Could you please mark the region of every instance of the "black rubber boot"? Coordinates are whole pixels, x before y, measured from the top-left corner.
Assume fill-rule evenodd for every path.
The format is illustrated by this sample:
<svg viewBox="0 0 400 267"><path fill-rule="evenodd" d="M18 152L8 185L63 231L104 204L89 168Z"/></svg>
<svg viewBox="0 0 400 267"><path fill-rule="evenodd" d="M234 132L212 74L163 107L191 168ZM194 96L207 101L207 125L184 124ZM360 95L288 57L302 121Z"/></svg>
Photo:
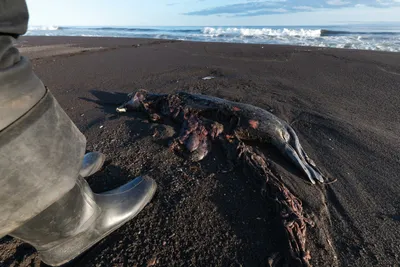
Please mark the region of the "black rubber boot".
<svg viewBox="0 0 400 267"><path fill-rule="evenodd" d="M105 155L101 153L97 152L90 152L86 154L85 153L83 160L82 166L80 172L80 176L82 177L86 177L90 176L95 173L101 169L104 163L105 159Z"/></svg>
<svg viewBox="0 0 400 267"><path fill-rule="evenodd" d="M59 200L35 217L11 233L10 235L26 242L35 247L39 253L43 262L49 265L56 266L66 263L70 261L91 247L103 238L137 215L152 198L156 190L156 184L153 179L143 175L143 177L139 177L124 185L116 189L100 194L93 193L85 179L79 177L74 188Z"/></svg>

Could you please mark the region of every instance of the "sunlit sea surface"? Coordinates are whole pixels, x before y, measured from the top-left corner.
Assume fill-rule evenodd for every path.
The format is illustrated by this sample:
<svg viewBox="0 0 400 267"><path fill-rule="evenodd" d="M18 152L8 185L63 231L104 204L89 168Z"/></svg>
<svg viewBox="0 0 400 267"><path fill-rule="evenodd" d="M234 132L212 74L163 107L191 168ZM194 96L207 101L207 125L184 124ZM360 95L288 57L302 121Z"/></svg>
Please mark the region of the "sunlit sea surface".
<svg viewBox="0 0 400 267"><path fill-rule="evenodd" d="M30 26L26 35L45 36L86 36L109 37L148 38L214 42L242 43L265 44L278 44L355 49L400 52L400 24L396 25L392 24L378 24L376 25L351 25L329 26L258 26L200 27L106 27L83 27L47 26Z"/></svg>

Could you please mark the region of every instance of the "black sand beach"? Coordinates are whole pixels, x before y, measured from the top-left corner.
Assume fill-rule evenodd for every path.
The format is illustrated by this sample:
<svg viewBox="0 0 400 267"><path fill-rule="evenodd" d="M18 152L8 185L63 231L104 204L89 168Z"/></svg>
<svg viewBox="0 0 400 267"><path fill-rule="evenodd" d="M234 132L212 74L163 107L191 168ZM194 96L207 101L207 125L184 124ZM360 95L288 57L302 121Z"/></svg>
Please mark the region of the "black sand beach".
<svg viewBox="0 0 400 267"><path fill-rule="evenodd" d="M134 219L102 241L69 266L267 266L269 257L280 250L282 236L276 232L273 212L257 186L237 168L229 172L220 172L224 161L224 154L213 153L199 163L192 163L168 150L166 139L174 134L174 128L149 122L144 115L136 112L123 115L116 115L115 107L125 100L125 94L142 88L151 92L166 93L181 91L211 95L262 107L288 122L296 131L305 149L329 180L338 179L334 184L311 186L302 174L294 168L272 148L267 145L264 149L285 184L303 203L305 215L314 221L316 225L308 228L307 247L311 253L310 263L314 266L399 266L400 255L400 54L396 53L286 46L183 42L178 41L110 38L52 37L23 37L18 44L23 53L31 58L35 71L87 138L87 151L102 151L109 159L101 172L88 179L95 192L110 189L142 174L148 174L156 180L159 186L154 200ZM33 248L9 237L0 239L0 266L44 266ZM210 80L202 80L207 76L215 76Z"/></svg>

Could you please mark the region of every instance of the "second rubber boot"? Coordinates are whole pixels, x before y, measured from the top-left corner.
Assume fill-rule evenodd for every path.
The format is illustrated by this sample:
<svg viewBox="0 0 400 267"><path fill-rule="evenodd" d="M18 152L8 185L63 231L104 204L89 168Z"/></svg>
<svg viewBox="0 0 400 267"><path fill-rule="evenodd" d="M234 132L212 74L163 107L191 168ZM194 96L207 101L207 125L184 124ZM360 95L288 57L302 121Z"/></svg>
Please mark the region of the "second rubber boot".
<svg viewBox="0 0 400 267"><path fill-rule="evenodd" d="M61 198L61 199L14 231L10 235L31 244L39 253L43 262L49 265L56 266L66 263L78 256L106 236L137 215L152 198L156 190L156 184L154 180L146 176L139 177L124 185L116 189L99 194L93 193L85 179L79 177L74 188Z"/></svg>
<svg viewBox="0 0 400 267"><path fill-rule="evenodd" d="M90 152L86 154L85 153L83 160L81 168L80 173L79 173L81 177L86 177L90 176L95 173L101 169L105 161L105 155L99 152Z"/></svg>

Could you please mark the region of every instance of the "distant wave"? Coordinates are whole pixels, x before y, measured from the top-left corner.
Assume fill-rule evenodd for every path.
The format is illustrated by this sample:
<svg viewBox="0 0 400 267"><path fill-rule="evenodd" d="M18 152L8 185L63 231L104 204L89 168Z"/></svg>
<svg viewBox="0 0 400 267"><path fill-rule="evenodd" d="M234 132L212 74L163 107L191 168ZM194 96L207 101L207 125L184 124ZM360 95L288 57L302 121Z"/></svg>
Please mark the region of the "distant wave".
<svg viewBox="0 0 400 267"><path fill-rule="evenodd" d="M123 32L164 32L190 34L203 34L214 37L229 37L233 36L254 37L261 37L265 36L276 37L282 36L301 37L320 37L331 36L364 35L400 35L400 32L386 32L384 31L380 32L346 31L322 29L308 29L270 28L219 27L210 27L187 29L188 28L179 29L179 27L175 28L171 27L158 27L160 28L152 27L148 28L142 27L74 27L47 25L40 26L29 26L28 31L52 31L63 30L86 31Z"/></svg>
<svg viewBox="0 0 400 267"><path fill-rule="evenodd" d="M81 26L77 27L44 25L45 26L29 26L27 35L36 36L99 36L110 37L155 38L181 40L216 42L243 43L276 44L328 47L355 49L362 49L400 52L400 27L368 27L368 25L360 27L353 26L337 27L322 26L316 27L308 26L290 27L276 27L270 26L250 27L232 26L204 27L200 26L196 27L152 27L124 26L120 27L102 26Z"/></svg>
<svg viewBox="0 0 400 267"><path fill-rule="evenodd" d="M145 28L138 28L120 27L93 27L83 28L79 27L79 29L84 30L90 30L107 31L128 31L136 32L134 31L149 32L153 32L158 31L157 29Z"/></svg>
<svg viewBox="0 0 400 267"><path fill-rule="evenodd" d="M59 30L60 28L59 26L55 26L49 25L51 26L29 26L28 29L30 31L40 30L43 31L48 31Z"/></svg>
<svg viewBox="0 0 400 267"><path fill-rule="evenodd" d="M28 30L33 31L42 31L65 30L71 30L82 31L86 30L93 31L99 31L99 32L103 31L108 32L108 31L129 32L162 32L166 31L170 32L193 33L201 33L201 29L174 29L156 28L152 28L130 27L78 27L58 26L29 26Z"/></svg>
<svg viewBox="0 0 400 267"><path fill-rule="evenodd" d="M79 29L93 30L104 31L113 31L140 32L171 32L192 33L200 33L202 32L198 29L176 29L156 28L150 28L130 27L91 27L83 28L79 27Z"/></svg>
<svg viewBox="0 0 400 267"><path fill-rule="evenodd" d="M321 36L328 36L347 35L400 35L400 32L369 32L351 31L342 31L328 30L322 29L321 32Z"/></svg>
<svg viewBox="0 0 400 267"><path fill-rule="evenodd" d="M321 36L321 29L314 30L310 29L289 29L285 28L281 29L263 28L262 29L248 28L221 28L205 27L202 31L202 33L214 36L233 36L238 35L246 37L276 36L281 36L304 37L317 37Z"/></svg>
<svg viewBox="0 0 400 267"><path fill-rule="evenodd" d="M189 33L201 33L201 30L199 29L184 29L180 30L176 29L177 30L173 30L173 32Z"/></svg>

